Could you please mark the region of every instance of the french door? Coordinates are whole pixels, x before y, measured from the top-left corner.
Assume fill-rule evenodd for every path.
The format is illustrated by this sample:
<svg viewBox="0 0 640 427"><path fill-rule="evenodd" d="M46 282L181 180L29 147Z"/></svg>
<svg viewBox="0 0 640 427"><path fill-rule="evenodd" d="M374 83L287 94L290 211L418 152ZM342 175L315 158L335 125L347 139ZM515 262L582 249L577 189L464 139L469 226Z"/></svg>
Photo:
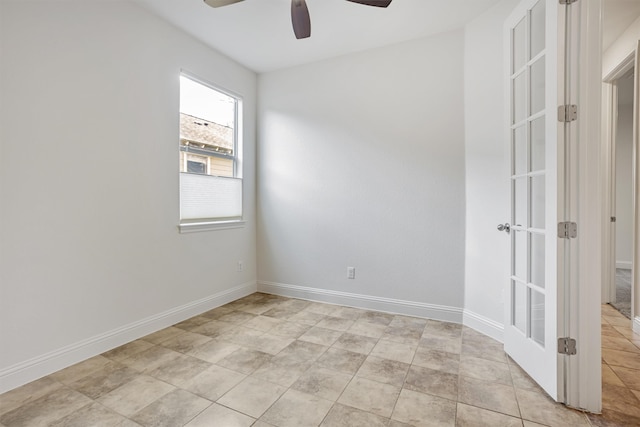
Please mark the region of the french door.
<svg viewBox="0 0 640 427"><path fill-rule="evenodd" d="M558 352L559 294L558 260L559 252L558 225L559 211L562 207L559 198L562 165L558 162L563 135L558 116L558 109L563 80L559 75L558 49L562 23L558 21L559 0L523 0L505 23L505 50L508 54L506 80L508 84L508 138L510 150L511 216L509 227L500 227L511 234L511 274L507 285L504 341L506 352L555 400L559 400L561 368Z"/></svg>

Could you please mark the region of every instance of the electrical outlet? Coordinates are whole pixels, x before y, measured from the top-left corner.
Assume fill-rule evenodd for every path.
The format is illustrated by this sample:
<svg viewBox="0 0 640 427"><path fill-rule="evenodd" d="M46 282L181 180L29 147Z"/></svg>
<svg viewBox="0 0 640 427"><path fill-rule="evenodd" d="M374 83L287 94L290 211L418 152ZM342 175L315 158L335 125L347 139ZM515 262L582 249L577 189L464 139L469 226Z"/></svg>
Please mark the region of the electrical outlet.
<svg viewBox="0 0 640 427"><path fill-rule="evenodd" d="M243 272L243 262L241 261L237 261L237 272Z"/></svg>
<svg viewBox="0 0 640 427"><path fill-rule="evenodd" d="M355 267L348 267L347 270L347 278L350 279L355 279Z"/></svg>

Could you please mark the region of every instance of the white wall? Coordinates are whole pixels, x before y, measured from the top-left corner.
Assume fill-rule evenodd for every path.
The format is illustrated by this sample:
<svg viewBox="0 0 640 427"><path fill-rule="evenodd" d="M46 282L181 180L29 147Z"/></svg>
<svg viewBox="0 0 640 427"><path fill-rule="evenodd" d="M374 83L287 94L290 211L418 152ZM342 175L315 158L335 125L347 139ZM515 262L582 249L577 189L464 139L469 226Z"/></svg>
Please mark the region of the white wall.
<svg viewBox="0 0 640 427"><path fill-rule="evenodd" d="M259 76L258 209L258 281L280 291L295 289L299 295L308 289L316 297L343 292L352 295L349 304L388 308L392 306L374 304L388 299L420 305L435 308L429 315L461 319L464 289L464 77L464 32L460 30L428 38L266 74ZM356 280L346 279L347 266L356 266Z"/></svg>
<svg viewBox="0 0 640 427"><path fill-rule="evenodd" d="M144 332L206 307L207 303L179 311L190 304L223 295L241 286L240 293L255 289L255 74L231 61L128 2L99 2L1 1L0 26L0 225L0 392L110 346L116 345ZM179 74L181 67L211 82L244 96L245 116L244 202L247 225L245 229L178 235L178 140ZM245 272L236 273L236 260L244 260Z"/></svg>
<svg viewBox="0 0 640 427"><path fill-rule="evenodd" d="M504 314L503 290L510 274L509 235L496 229L497 225L510 221L509 148L505 138L504 125L505 99L503 78L504 72L503 23L517 4L518 0L503 0L467 25L465 29L465 143L466 178L466 240L465 263L465 309L471 316L468 321L473 322L479 320L487 325L494 321L493 331L479 323L476 327L500 340Z"/></svg>
<svg viewBox="0 0 640 427"><path fill-rule="evenodd" d="M618 111L618 122L616 138L616 249L616 267L621 268L632 268L632 224L633 200L632 187L633 177L632 170L633 148L633 105L620 105ZM631 84L630 90L633 90L633 80L629 80Z"/></svg>

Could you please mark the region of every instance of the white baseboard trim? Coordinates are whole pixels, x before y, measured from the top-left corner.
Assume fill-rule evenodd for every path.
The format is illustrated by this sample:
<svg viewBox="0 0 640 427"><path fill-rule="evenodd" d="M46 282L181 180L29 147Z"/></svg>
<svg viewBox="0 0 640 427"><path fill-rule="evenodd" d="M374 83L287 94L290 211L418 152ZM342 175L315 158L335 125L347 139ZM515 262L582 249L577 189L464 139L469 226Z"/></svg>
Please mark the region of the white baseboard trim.
<svg viewBox="0 0 640 427"><path fill-rule="evenodd" d="M632 268L632 262L628 261L616 261L616 269L627 269L631 270Z"/></svg>
<svg viewBox="0 0 640 427"><path fill-rule="evenodd" d="M270 282L259 281L257 286L259 292L307 300L334 304L398 314L432 319L457 323L462 323L462 308L431 304L351 293Z"/></svg>
<svg viewBox="0 0 640 427"><path fill-rule="evenodd" d="M640 317L636 316L633 321L633 325L632 327L634 332L638 334L640 334Z"/></svg>
<svg viewBox="0 0 640 427"><path fill-rule="evenodd" d="M504 342L504 326L503 324L490 319L478 314L465 309L463 312L463 324L468 327L469 327L502 343Z"/></svg>
<svg viewBox="0 0 640 427"><path fill-rule="evenodd" d="M256 282L249 282L238 286L146 318L138 321L33 358L0 370L0 394L5 392L112 349L197 315L256 292L257 288Z"/></svg>

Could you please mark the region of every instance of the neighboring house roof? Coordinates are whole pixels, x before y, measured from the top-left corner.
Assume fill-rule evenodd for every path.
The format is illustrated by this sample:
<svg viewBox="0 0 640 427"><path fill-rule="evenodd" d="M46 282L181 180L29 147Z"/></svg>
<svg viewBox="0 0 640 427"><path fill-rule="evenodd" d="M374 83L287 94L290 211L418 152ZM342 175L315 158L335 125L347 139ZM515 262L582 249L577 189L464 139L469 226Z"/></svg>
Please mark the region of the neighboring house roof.
<svg viewBox="0 0 640 427"><path fill-rule="evenodd" d="M216 147L223 148L227 150L233 150L234 146L233 137L233 129L229 127L212 122L182 113L180 113L180 137L181 141L185 141L196 144L205 144L207 148Z"/></svg>

